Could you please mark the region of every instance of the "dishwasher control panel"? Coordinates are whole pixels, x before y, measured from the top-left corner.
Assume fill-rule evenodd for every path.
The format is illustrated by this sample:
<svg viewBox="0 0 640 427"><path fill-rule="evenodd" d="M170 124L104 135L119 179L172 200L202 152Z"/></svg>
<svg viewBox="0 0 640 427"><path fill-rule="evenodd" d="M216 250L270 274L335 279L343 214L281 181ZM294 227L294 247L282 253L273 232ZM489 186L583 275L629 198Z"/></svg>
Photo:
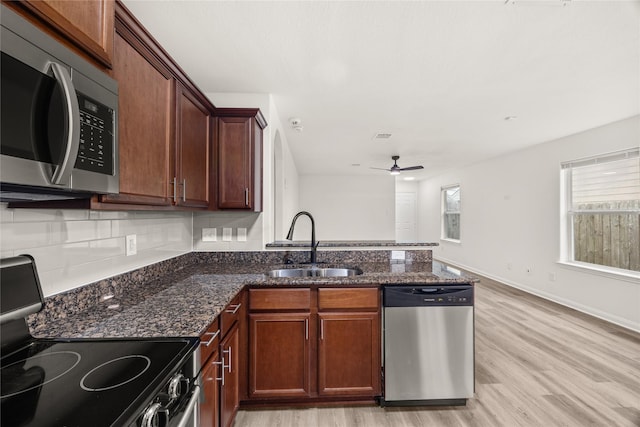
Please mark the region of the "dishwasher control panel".
<svg viewBox="0 0 640 427"><path fill-rule="evenodd" d="M432 306L473 306L474 302L472 285L432 285L428 286L420 285L386 285L383 291L384 307L409 307Z"/></svg>

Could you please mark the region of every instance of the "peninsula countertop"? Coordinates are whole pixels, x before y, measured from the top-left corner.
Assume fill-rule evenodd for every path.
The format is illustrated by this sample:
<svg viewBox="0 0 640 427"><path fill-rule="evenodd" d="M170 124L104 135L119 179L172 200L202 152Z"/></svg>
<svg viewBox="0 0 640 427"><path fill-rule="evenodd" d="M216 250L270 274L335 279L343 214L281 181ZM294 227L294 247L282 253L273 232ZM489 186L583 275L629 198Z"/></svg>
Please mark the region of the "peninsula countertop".
<svg viewBox="0 0 640 427"><path fill-rule="evenodd" d="M361 248L365 247L370 248L398 248L405 247L415 249L422 247L429 248L440 245L438 243L432 242L398 242L394 240L348 240L344 241L332 240L320 240L316 243L318 248ZM266 244L266 248L310 248L310 241L287 240L276 241Z"/></svg>
<svg viewBox="0 0 640 427"><path fill-rule="evenodd" d="M196 264L174 271L141 286L127 286L120 290L98 297L99 301L87 305L86 309L70 315L63 315L45 322L29 322L33 336L42 337L69 338L144 337L198 337L244 287L373 286L396 284L442 284L475 283L477 279L449 266L434 261L430 262L396 263L386 262L365 262L355 265L363 271L362 275L343 277L268 278L265 274L269 269L290 267L295 265L255 263L206 263Z"/></svg>

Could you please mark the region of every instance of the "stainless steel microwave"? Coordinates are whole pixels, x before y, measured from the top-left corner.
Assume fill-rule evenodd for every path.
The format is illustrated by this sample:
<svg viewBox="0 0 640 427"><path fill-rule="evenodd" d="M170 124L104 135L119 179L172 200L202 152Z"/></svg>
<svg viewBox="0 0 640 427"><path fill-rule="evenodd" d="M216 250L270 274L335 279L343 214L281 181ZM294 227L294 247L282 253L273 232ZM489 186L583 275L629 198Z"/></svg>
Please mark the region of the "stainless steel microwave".
<svg viewBox="0 0 640 427"><path fill-rule="evenodd" d="M0 116L0 201L58 199L84 197L94 194L119 193L117 126L118 89L116 81L3 5L0 20L1 27L0 42L1 57L0 68L1 79L0 86L1 109Z"/></svg>

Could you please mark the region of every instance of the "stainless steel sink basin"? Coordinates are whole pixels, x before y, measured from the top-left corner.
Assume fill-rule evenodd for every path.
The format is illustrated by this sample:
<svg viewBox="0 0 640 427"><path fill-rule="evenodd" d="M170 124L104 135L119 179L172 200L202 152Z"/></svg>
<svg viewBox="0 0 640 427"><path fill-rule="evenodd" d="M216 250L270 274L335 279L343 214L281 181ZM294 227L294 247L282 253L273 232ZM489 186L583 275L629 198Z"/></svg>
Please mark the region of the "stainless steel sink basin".
<svg viewBox="0 0 640 427"><path fill-rule="evenodd" d="M266 273L268 277L288 278L307 277L342 277L353 276L362 274L362 270L355 268L332 268L304 267L302 268L287 268L270 270Z"/></svg>

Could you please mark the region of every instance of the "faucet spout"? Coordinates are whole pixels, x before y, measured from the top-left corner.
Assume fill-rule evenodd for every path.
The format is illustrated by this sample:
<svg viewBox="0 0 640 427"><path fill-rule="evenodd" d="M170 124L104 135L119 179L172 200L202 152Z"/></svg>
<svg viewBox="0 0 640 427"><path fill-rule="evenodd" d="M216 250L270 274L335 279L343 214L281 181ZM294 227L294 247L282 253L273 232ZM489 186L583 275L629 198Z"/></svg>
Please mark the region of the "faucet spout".
<svg viewBox="0 0 640 427"><path fill-rule="evenodd" d="M317 248L318 244L315 238L315 222L313 216L309 212L305 211L301 211L296 214L293 219L289 230L287 236L287 240L292 240L295 226L296 222L299 217L303 215L308 216L311 222L311 238L310 247L311 251L310 256L310 263L316 263L317 257Z"/></svg>

